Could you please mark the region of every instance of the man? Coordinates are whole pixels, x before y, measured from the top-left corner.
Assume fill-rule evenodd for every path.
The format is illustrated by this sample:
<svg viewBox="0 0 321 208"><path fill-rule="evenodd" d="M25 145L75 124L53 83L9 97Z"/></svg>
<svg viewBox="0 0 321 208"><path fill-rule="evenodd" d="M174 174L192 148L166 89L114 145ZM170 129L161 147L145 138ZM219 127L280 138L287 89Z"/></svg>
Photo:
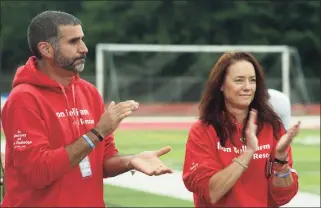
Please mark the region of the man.
<svg viewBox="0 0 321 208"><path fill-rule="evenodd" d="M2 115L3 127L6 139L6 158L5 171L6 193L1 206L5 207L20 206L24 207L33 206L51 207L56 206L74 207L76 206L101 207L105 206L103 199L103 178L115 176L130 170L137 170L148 175L159 175L172 172L172 170L162 163L158 157L171 151L169 146L156 151L147 151L136 155L126 156L119 155L114 143L113 131L117 128L120 122L138 108L139 104L132 100L116 104L112 102L105 111L103 100L94 86L80 78L78 74L84 69L86 55L88 51L83 39L84 37L80 20L67 13L55 11L46 11L33 18L28 28L28 43L33 56L29 58L25 65L18 68L13 83L13 88L3 109Z"/></svg>
<svg viewBox="0 0 321 208"><path fill-rule="evenodd" d="M4 166L4 154L5 153L1 152L1 158L0 163L1 167L0 165L1 173L0 184L2 187L2 191L1 189L2 193L2 197L4 197L5 191L5 185L3 180Z"/></svg>
<svg viewBox="0 0 321 208"><path fill-rule="evenodd" d="M268 89L269 96L269 101L272 106L274 110L279 116L283 123L286 130L290 127L291 121L291 104L289 99L287 95L282 92L272 89Z"/></svg>

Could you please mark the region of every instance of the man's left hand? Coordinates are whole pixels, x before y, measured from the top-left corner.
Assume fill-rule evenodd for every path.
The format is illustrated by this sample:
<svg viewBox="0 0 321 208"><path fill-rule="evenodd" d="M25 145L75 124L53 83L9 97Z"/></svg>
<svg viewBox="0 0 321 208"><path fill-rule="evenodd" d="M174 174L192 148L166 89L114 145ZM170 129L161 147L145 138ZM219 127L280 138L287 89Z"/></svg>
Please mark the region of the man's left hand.
<svg viewBox="0 0 321 208"><path fill-rule="evenodd" d="M173 173L172 169L167 167L159 158L161 156L166 154L171 151L171 147L167 146L155 151L145 151L133 157L130 161L129 167L141 172L147 175L151 176L156 175L154 176L162 175L168 173Z"/></svg>

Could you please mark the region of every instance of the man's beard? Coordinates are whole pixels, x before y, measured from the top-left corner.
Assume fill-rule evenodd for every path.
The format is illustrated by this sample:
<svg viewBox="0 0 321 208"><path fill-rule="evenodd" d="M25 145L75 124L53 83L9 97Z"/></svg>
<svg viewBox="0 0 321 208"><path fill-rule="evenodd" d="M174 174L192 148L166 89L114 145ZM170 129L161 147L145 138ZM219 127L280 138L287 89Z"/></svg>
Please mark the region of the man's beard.
<svg viewBox="0 0 321 208"><path fill-rule="evenodd" d="M61 68L77 73L79 73L83 71L84 69L84 63L80 63L76 64L75 62L79 60L85 60L86 56L87 55L83 55L79 57L75 58L71 58L69 59L61 55L61 53L57 52L55 54L54 60L55 64Z"/></svg>

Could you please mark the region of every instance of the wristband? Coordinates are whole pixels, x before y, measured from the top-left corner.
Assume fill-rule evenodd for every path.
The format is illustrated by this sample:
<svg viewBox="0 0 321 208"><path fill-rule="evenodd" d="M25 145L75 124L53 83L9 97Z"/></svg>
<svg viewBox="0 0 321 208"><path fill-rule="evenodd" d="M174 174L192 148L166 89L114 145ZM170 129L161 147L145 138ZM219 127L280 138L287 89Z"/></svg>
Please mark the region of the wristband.
<svg viewBox="0 0 321 208"><path fill-rule="evenodd" d="M101 143L102 140L103 141L104 138L101 136L97 130L93 128L93 129L90 130L91 132L97 136Z"/></svg>
<svg viewBox="0 0 321 208"><path fill-rule="evenodd" d="M85 133L82 137L85 139L92 149L95 148L95 145Z"/></svg>
<svg viewBox="0 0 321 208"><path fill-rule="evenodd" d="M278 163L274 163L273 166L273 170L279 172L286 169L287 167L288 169L288 164L284 164L284 165Z"/></svg>
<svg viewBox="0 0 321 208"><path fill-rule="evenodd" d="M288 177L286 176L290 175L291 171L290 167L287 172L283 174L278 173L274 171L274 175L277 177L282 178Z"/></svg>
<svg viewBox="0 0 321 208"><path fill-rule="evenodd" d="M288 163L288 158L287 158L283 161L276 158L274 158L273 162L278 163L283 165Z"/></svg>
<svg viewBox="0 0 321 208"><path fill-rule="evenodd" d="M137 155L133 155L128 161L127 164L127 168L131 173L131 175L134 175L135 171L136 170L130 170L129 165L130 165L130 161Z"/></svg>
<svg viewBox="0 0 321 208"><path fill-rule="evenodd" d="M248 167L247 165L242 162L237 158L235 158L231 161L236 162L240 165L245 169L249 168Z"/></svg>

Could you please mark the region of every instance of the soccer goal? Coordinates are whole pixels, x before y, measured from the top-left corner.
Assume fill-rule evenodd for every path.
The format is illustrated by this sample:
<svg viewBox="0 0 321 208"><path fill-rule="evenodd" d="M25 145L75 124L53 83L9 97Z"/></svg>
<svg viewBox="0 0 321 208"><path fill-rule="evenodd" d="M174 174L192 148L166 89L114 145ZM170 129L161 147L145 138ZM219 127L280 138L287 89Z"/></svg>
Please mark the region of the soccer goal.
<svg viewBox="0 0 321 208"><path fill-rule="evenodd" d="M228 51L244 51L252 53L258 58L264 69L268 79L269 87L281 90L290 97L294 93L291 93L291 84L290 71L295 69L301 73L300 58L295 48L287 46L257 45L168 45L146 44L108 44L100 43L96 45L96 86L104 99L122 100L127 99L131 96L146 102L192 102L198 100L209 72L221 54ZM301 100L309 100L303 81L302 73L297 74L296 79L301 76L302 79L298 81Z"/></svg>

